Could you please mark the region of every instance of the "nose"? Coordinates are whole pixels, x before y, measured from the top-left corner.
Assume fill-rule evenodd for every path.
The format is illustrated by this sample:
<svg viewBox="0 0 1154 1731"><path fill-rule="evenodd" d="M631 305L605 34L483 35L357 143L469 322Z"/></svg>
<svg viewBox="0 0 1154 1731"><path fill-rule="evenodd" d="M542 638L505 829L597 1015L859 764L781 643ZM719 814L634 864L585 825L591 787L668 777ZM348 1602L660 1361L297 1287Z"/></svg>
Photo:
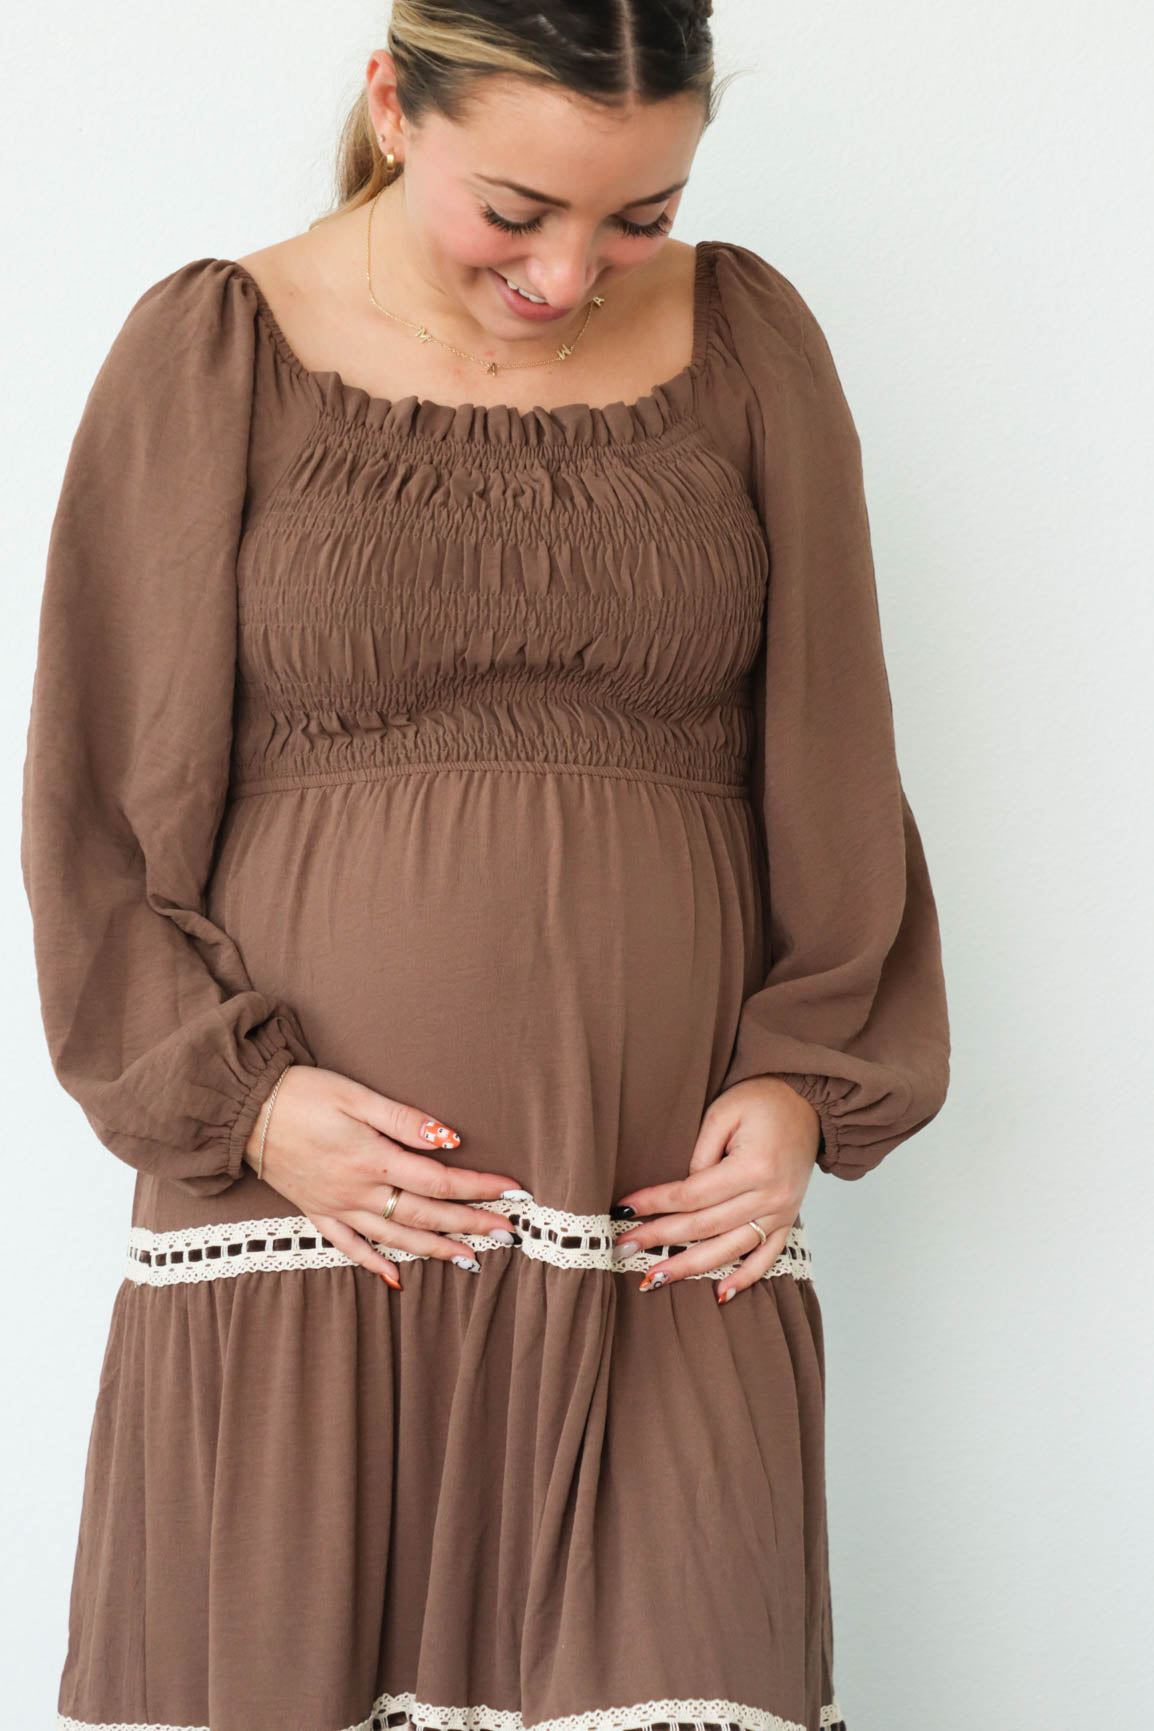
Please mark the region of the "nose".
<svg viewBox="0 0 1154 1731"><path fill-rule="evenodd" d="M587 298L599 277L601 267L584 251L567 253L538 263L528 274L528 282L532 290L557 307L571 308Z"/></svg>

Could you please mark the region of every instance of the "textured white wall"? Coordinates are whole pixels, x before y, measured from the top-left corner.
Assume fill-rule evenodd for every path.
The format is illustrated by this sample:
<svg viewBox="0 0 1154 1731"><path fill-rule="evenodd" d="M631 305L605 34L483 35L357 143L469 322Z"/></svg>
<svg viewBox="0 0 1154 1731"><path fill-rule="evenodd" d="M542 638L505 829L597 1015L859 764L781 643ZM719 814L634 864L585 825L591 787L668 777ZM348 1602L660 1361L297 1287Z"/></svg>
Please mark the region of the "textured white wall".
<svg viewBox="0 0 1154 1731"><path fill-rule="evenodd" d="M1154 14L1136 0L857 4L717 0L720 70L742 70L702 148L676 232L746 241L794 280L825 325L862 438L901 762L939 894L954 1031L954 1088L938 1121L856 1185L815 1173L805 1211L824 1311L829 1375L829 1491L838 1691L851 1731L965 1731L1139 1724L1152 1696L1151 1312L1151 738L1152 266L1149 176ZM327 205L333 140L387 12L367 4L229 6L209 0L171 10L124 0L97 10L64 0L10 24L0 119L6 224L2 502L10 668L0 696L6 727L7 1149L3 1587L4 1721L29 1727L53 1724L86 1443L133 1177L101 1148L50 1074L37 1017L30 937L17 860L18 792L44 549L67 448L91 380L129 306L150 282L193 257L239 255L300 230Z"/></svg>

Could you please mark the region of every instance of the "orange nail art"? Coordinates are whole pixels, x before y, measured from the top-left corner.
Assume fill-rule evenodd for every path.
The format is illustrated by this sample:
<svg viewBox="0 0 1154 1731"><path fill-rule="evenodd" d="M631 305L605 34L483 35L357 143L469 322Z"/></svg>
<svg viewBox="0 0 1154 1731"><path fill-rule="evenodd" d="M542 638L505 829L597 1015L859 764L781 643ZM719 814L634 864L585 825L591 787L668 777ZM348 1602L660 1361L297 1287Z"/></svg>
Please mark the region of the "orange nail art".
<svg viewBox="0 0 1154 1731"><path fill-rule="evenodd" d="M420 1126L419 1133L423 1139L435 1145L453 1148L460 1146L460 1138L458 1134L445 1125L434 1119L428 1119Z"/></svg>
<svg viewBox="0 0 1154 1731"><path fill-rule="evenodd" d="M403 1290L400 1282L392 1275L383 1271L378 1271L382 1279L392 1288L399 1291Z"/></svg>

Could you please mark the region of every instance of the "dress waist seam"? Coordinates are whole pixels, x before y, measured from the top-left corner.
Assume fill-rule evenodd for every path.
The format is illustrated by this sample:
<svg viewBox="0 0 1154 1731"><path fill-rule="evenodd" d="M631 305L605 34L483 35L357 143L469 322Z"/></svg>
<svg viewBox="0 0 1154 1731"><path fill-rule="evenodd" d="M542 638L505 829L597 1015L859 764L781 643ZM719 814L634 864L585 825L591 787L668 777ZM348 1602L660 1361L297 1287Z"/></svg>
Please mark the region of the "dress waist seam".
<svg viewBox="0 0 1154 1731"><path fill-rule="evenodd" d="M662 771L601 764L495 758L452 758L390 765L370 765L304 774L236 778L230 786L229 799L235 800L256 795L359 782L383 781L401 776L452 770L491 772L498 771L544 775L569 774L665 784L708 795L728 798L749 799L749 783L711 780Z"/></svg>

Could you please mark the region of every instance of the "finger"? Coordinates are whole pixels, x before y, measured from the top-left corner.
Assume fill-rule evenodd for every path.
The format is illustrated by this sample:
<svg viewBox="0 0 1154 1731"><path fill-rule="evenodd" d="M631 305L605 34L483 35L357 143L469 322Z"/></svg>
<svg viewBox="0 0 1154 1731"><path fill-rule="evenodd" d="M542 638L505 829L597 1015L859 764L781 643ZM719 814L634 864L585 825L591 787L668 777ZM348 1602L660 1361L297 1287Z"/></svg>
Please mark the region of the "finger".
<svg viewBox="0 0 1154 1731"><path fill-rule="evenodd" d="M402 1284L396 1263L376 1250L359 1234L342 1222L334 1218L320 1216L309 1218L332 1244L359 1265L386 1279L387 1283L399 1290Z"/></svg>
<svg viewBox="0 0 1154 1731"><path fill-rule="evenodd" d="M353 1082L349 1089L349 1104L346 1108L374 1129L400 1143L414 1144L418 1146L454 1148L460 1145L460 1133L430 1114L404 1102L393 1099L365 1085Z"/></svg>
<svg viewBox="0 0 1154 1731"><path fill-rule="evenodd" d="M731 1154L715 1166L656 1185L630 1192L620 1198L618 1203L628 1203L640 1217L660 1214L688 1216L724 1204L736 1195L751 1190L765 1191L765 1158L757 1159L750 1155Z"/></svg>
<svg viewBox="0 0 1154 1731"><path fill-rule="evenodd" d="M719 1304L730 1302L737 1294L765 1276L785 1249L791 1227L787 1226L769 1231L766 1241L742 1257L737 1268L720 1281L716 1297Z"/></svg>
<svg viewBox="0 0 1154 1731"><path fill-rule="evenodd" d="M397 1143L382 1133L374 1133L374 1140L367 1154L374 1180L397 1185L404 1190L442 1201L481 1199L496 1200L504 1196L512 1199L529 1200L532 1193L502 1175L466 1167L450 1166L432 1156L423 1155Z"/></svg>
<svg viewBox="0 0 1154 1731"><path fill-rule="evenodd" d="M396 1101L361 1084L353 1084L352 1104L359 1120L402 1147L454 1149L461 1144L460 1133L437 1118L404 1102ZM505 1189L521 1189L519 1181L506 1175L458 1167L446 1169L454 1173L453 1195L475 1194L478 1188L482 1195L498 1196ZM472 1192L458 1187L463 1179L474 1187ZM417 1184L409 1184L408 1188L423 1188Z"/></svg>
<svg viewBox="0 0 1154 1731"><path fill-rule="evenodd" d="M751 1219L779 1213L763 1187L741 1191L710 1207L692 1212L666 1214L628 1225L618 1242L620 1246L635 1245L639 1250L660 1244L683 1244L712 1237L738 1228Z"/></svg>
<svg viewBox="0 0 1154 1731"><path fill-rule="evenodd" d="M739 1259L748 1252L752 1229L747 1218L744 1228L736 1227L727 1232L692 1245L673 1256L664 1259L655 1267L650 1269L640 1284L639 1290L647 1291L654 1287L667 1284L690 1275L704 1273ZM787 1237L789 1227L777 1231L776 1236L784 1242L783 1233ZM775 1250L774 1256L763 1266L768 1267L780 1252ZM730 1284L736 1275L726 1276L726 1283ZM765 1246L758 1245L757 1249L766 1250L769 1244L768 1238Z"/></svg>
<svg viewBox="0 0 1154 1731"><path fill-rule="evenodd" d="M498 1242L512 1243L518 1239L505 1215L464 1204L438 1201L400 1187L401 1193L389 1219L408 1226L441 1232L485 1235L500 1234ZM371 1213L377 1209L382 1214L392 1195L393 1184L383 1184L378 1189L379 1203L365 1204Z"/></svg>
<svg viewBox="0 0 1154 1731"><path fill-rule="evenodd" d="M395 1214L387 1222L370 1211L352 1210L343 1216L344 1222L351 1225L373 1244L404 1250L416 1255L450 1261L473 1272L479 1272L480 1264L471 1247L443 1234L423 1230L397 1222Z"/></svg>
<svg viewBox="0 0 1154 1731"><path fill-rule="evenodd" d="M709 1170L717 1166L726 1154L729 1139L741 1119L740 1107L731 1108L724 1103L724 1096L720 1096L703 1115L688 1166L689 1173Z"/></svg>

